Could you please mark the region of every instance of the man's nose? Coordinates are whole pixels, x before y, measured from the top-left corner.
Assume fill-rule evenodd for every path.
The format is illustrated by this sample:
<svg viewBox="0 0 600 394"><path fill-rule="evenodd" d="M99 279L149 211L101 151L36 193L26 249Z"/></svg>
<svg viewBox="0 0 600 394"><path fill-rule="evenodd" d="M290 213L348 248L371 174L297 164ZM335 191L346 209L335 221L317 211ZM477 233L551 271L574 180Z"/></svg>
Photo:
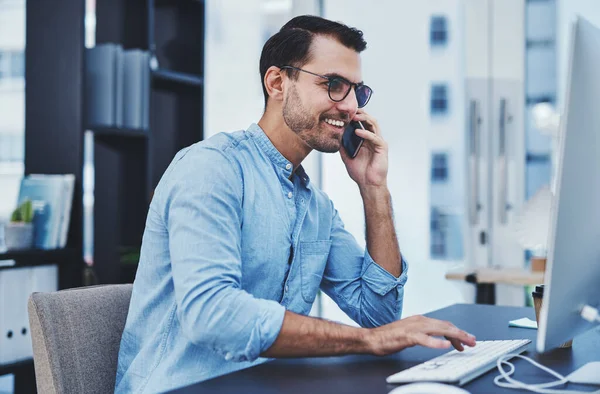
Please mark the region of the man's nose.
<svg viewBox="0 0 600 394"><path fill-rule="evenodd" d="M341 112L347 113L351 120L356 113L358 109L358 103L356 97L356 93L353 87L346 97L341 101L337 103L337 109Z"/></svg>

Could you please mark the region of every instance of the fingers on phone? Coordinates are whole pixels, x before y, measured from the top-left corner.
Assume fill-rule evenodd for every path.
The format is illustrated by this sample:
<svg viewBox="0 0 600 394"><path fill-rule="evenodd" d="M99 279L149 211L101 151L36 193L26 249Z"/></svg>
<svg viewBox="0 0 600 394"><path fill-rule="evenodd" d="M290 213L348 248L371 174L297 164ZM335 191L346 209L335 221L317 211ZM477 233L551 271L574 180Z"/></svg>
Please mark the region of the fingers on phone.
<svg viewBox="0 0 600 394"><path fill-rule="evenodd" d="M356 129L356 134L360 137L366 140L376 142L378 137L377 136L377 135L370 131L365 129Z"/></svg>
<svg viewBox="0 0 600 394"><path fill-rule="evenodd" d="M354 118L354 120L360 121L365 129L367 129L377 135L380 135L380 129L376 119L365 113L361 114L357 114Z"/></svg>
<svg viewBox="0 0 600 394"><path fill-rule="evenodd" d="M374 120L365 114L364 113L362 114L358 114L352 119L361 123L364 128L370 131L372 131L376 128L376 124L374 124Z"/></svg>

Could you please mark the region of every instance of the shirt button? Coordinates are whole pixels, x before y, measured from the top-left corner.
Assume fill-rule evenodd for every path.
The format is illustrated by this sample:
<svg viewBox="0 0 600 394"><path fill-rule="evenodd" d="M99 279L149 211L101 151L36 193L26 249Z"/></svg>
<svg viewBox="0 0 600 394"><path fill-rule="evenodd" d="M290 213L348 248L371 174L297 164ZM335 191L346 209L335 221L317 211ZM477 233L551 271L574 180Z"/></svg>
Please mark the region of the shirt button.
<svg viewBox="0 0 600 394"><path fill-rule="evenodd" d="M289 287L287 284L285 287L285 291L288 292L289 291Z"/></svg>
<svg viewBox="0 0 600 394"><path fill-rule="evenodd" d="M291 192L288 193L288 198L292 199L291 198L293 197L293 193Z"/></svg>
<svg viewBox="0 0 600 394"><path fill-rule="evenodd" d="M226 361L230 361L233 357L231 353L229 352L228 351L225 355L225 359Z"/></svg>
<svg viewBox="0 0 600 394"><path fill-rule="evenodd" d="M290 170L292 168L292 164L288 163L285 168L288 170Z"/></svg>

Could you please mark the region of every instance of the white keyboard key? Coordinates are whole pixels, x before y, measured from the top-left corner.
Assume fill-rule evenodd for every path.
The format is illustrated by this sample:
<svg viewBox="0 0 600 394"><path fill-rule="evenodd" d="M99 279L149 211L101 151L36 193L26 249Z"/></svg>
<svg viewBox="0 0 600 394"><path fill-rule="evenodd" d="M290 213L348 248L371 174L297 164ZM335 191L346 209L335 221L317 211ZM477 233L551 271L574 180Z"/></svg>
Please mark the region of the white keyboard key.
<svg viewBox="0 0 600 394"><path fill-rule="evenodd" d="M454 350L408 369L389 376L386 381L390 383L407 383L427 381L458 384L463 385L495 367L498 358L510 353L523 353L526 349L531 340L499 340L497 341L480 341L472 348L465 346L465 350L461 352Z"/></svg>

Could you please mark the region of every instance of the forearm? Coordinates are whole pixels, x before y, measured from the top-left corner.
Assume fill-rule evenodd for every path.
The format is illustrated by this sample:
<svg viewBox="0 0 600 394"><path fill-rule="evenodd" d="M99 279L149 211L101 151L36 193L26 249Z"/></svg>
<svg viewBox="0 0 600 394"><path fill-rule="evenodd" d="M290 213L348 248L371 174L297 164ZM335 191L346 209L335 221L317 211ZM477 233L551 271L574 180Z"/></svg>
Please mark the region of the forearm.
<svg viewBox="0 0 600 394"><path fill-rule="evenodd" d="M270 348L260 356L267 357L279 358L290 357L307 357L330 356L353 354L364 354L369 353L368 335L369 330L361 328L357 328L297 314L286 310L281 330L277 338Z"/></svg>
<svg viewBox="0 0 600 394"><path fill-rule="evenodd" d="M393 221L393 217L390 194L387 187L379 188L361 188L361 194L365 211L367 248L374 261L394 276L399 277L402 273L401 256Z"/></svg>

